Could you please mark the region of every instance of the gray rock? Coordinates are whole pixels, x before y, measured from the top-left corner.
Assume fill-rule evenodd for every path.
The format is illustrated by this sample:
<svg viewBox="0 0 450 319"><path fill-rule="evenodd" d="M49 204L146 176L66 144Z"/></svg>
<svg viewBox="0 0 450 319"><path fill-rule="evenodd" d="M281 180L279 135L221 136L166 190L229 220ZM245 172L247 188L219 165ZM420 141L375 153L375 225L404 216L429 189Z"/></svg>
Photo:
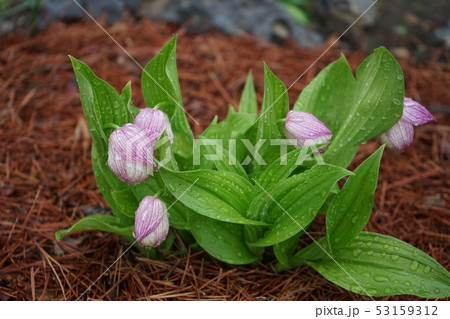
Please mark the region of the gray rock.
<svg viewBox="0 0 450 319"><path fill-rule="evenodd" d="M141 2L141 0L123 0L125 8L131 9L134 10L138 8Z"/></svg>
<svg viewBox="0 0 450 319"><path fill-rule="evenodd" d="M40 29L47 27L50 22L54 20L63 19L80 19L84 17L84 13L82 9L75 2L71 0L43 0L41 3L41 14L37 20L37 27ZM79 0L78 2L81 6L85 7L85 0Z"/></svg>
<svg viewBox="0 0 450 319"><path fill-rule="evenodd" d="M55 0L43 0L41 3L41 9L42 15L38 22L38 27L45 27L50 21L60 19L80 19L84 17L84 13L82 9L75 2L71 0L67 1ZM78 2L83 8L86 4L84 0L79 0Z"/></svg>
<svg viewBox="0 0 450 319"><path fill-rule="evenodd" d="M445 48L448 50L450 50L450 20L447 25L448 26L441 27L434 30L433 33L434 37L440 42L444 44Z"/></svg>
<svg viewBox="0 0 450 319"><path fill-rule="evenodd" d="M109 23L111 23L119 21L122 15L124 8L124 3L120 0L87 0L87 11L94 15L95 17L99 17L106 13L107 21Z"/></svg>
<svg viewBox="0 0 450 319"><path fill-rule="evenodd" d="M238 34L246 32L253 34L267 41L280 40L284 40L289 36L293 38L298 44L304 47L310 48L322 43L323 39L318 33L309 30L298 24L277 0L230 0L226 1L220 0L186 0L182 1L176 0L144 0L139 11L141 15L153 18L186 25L190 31L199 32L205 32L212 27L228 34Z"/></svg>
<svg viewBox="0 0 450 319"><path fill-rule="evenodd" d="M368 8L373 4L374 0L320 0L321 9L321 13L331 19L337 19L345 21L347 23L351 23L357 18ZM361 18L361 20L365 26L373 26L376 22L378 16L377 11L374 4Z"/></svg>
<svg viewBox="0 0 450 319"><path fill-rule="evenodd" d="M80 6L81 6L96 18L98 18L105 13L108 23L119 21L125 8L135 10L140 4L142 0L77 0L78 4L71 0L43 0L41 3L41 15L38 20L38 27L42 29L48 25L52 20L68 20L81 19L86 17L85 13Z"/></svg>
<svg viewBox="0 0 450 319"><path fill-rule="evenodd" d="M0 26L0 36L8 34L12 32L16 29L16 26L14 22L10 20L3 20L5 21L1 21Z"/></svg>

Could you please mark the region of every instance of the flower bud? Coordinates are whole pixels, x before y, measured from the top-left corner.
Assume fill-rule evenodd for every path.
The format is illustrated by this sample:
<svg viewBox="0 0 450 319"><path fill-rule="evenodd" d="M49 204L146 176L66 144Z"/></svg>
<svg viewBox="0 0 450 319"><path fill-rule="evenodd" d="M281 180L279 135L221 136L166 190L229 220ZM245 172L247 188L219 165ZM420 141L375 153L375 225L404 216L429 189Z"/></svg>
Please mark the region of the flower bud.
<svg viewBox="0 0 450 319"><path fill-rule="evenodd" d="M153 160L154 152L153 144L159 139L159 134L146 129L142 129L135 125L131 124L126 124L121 128L116 130L110 135L108 149L108 165L112 171L116 174L121 181L131 184L138 184L144 182L149 176L153 174L153 167L157 167Z"/></svg>
<svg viewBox="0 0 450 319"><path fill-rule="evenodd" d="M133 234L140 246L151 247L157 247L166 239L169 229L169 216L165 204L160 200L151 196L146 196L140 203L135 215L135 225Z"/></svg>
<svg viewBox="0 0 450 319"><path fill-rule="evenodd" d="M325 124L325 123L317 119L313 114L300 111L289 111L286 116L286 120L284 128L285 134L288 139L293 139L297 140L296 148L326 143L330 141L332 134Z"/></svg>
<svg viewBox="0 0 450 319"><path fill-rule="evenodd" d="M173 134L170 122L167 116L163 111L155 109L148 108L144 108L135 118L134 124L141 128L150 130L150 131L159 133L158 139L165 130L172 144L173 142Z"/></svg>
<svg viewBox="0 0 450 319"><path fill-rule="evenodd" d="M421 125L436 119L427 111L427 109L417 102L410 98L405 97L402 118L391 128L387 132L380 135L380 141L391 148L395 148L399 150L403 150L413 142L414 134L414 126Z"/></svg>

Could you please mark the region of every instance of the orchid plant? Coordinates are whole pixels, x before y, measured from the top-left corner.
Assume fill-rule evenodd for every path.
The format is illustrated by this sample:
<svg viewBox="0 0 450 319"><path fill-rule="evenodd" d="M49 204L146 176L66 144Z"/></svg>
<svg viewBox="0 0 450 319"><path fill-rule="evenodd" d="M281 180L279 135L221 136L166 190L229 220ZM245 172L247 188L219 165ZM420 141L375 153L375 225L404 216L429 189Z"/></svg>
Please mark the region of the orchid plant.
<svg viewBox="0 0 450 319"><path fill-rule="evenodd" d="M114 214L88 215L69 228L56 232L57 241L72 232L91 229L116 233L126 238L143 253L155 259L163 249L167 253L182 253L186 246L203 249L215 258L230 264L250 264L276 256L279 270L308 264L333 283L359 294L374 296L410 294L428 298L442 298L450 295L450 275L441 265L425 253L402 241L386 235L363 231L372 211L383 145L352 172L347 169L354 157L360 144L377 137L388 146L403 149L413 141L413 127L435 119L424 106L404 96L404 82L401 67L384 47L377 49L358 66L355 77L344 55L326 67L301 93L291 111L286 86L264 65L265 89L259 115L251 72L247 79L237 111L231 106L227 118L219 123L216 116L207 129L195 139L188 123L182 100L175 59L176 41L175 36L145 68L142 77L142 91L147 107L142 109L133 106L130 82L119 93L95 75L87 65L71 57L80 90L82 105L92 137L92 166L98 185ZM320 213L326 213L326 235L321 238L312 238L307 229ZM314 241L305 248L299 241L300 236L308 236Z"/></svg>

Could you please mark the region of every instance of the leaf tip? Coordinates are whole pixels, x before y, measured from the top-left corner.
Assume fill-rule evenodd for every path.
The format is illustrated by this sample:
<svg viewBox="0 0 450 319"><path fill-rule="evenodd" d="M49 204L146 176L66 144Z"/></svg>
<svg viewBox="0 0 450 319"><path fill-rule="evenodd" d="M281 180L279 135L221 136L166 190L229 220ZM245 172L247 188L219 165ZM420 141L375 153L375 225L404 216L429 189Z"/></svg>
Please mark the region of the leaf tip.
<svg viewBox="0 0 450 319"><path fill-rule="evenodd" d="M56 232L55 233L55 238L57 242L58 240L58 242L64 238L66 234L66 231L64 230L60 230Z"/></svg>

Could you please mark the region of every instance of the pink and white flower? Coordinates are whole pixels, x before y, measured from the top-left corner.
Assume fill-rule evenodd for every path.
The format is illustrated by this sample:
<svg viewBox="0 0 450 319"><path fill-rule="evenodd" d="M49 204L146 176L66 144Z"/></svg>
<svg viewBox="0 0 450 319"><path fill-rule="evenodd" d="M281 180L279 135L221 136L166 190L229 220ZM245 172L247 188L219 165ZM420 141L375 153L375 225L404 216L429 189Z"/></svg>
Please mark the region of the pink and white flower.
<svg viewBox="0 0 450 319"><path fill-rule="evenodd" d="M323 122L317 119L313 114L300 111L289 111L286 116L286 120L284 128L285 134L288 139L294 139L298 142L294 145L297 149L301 147L327 143L331 140L332 133Z"/></svg>
<svg viewBox="0 0 450 319"><path fill-rule="evenodd" d="M121 181L131 184L138 184L143 182L153 174L153 168L157 166L154 162L154 143L159 139L160 133L151 131L147 129L143 129L133 124L126 124L121 128L116 130L110 135L108 149L108 165L112 171L116 174Z"/></svg>
<svg viewBox="0 0 450 319"><path fill-rule="evenodd" d="M414 136L414 126L422 125L436 119L428 111L426 108L417 102L410 98L404 97L404 107L401 119L391 128L386 132L379 136L382 143L386 143L387 147L403 150L413 142Z"/></svg>
<svg viewBox="0 0 450 319"><path fill-rule="evenodd" d="M139 114L135 118L134 124L143 129L147 129L153 132L157 132L161 135L165 130L172 144L173 142L173 134L170 122L167 116L163 111L149 108L144 108L146 109L141 110Z"/></svg>
<svg viewBox="0 0 450 319"><path fill-rule="evenodd" d="M133 234L140 246L151 247L157 247L166 239L169 229L169 216L165 204L160 199L150 196L146 196L141 202L135 214L135 225Z"/></svg>

